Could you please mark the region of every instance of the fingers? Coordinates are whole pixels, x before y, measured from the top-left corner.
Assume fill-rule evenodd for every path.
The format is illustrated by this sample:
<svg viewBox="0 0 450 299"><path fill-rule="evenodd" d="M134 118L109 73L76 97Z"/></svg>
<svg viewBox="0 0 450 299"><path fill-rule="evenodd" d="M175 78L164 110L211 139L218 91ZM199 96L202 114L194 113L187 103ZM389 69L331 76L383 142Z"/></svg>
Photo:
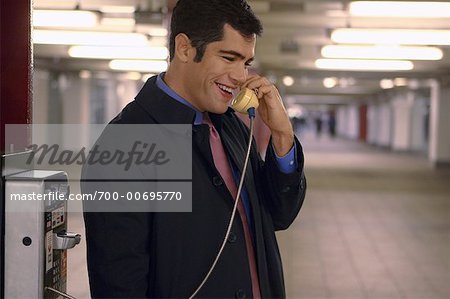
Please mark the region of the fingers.
<svg viewBox="0 0 450 299"><path fill-rule="evenodd" d="M252 75L248 79L241 87L245 87L254 90L256 94L259 99L263 98L266 95L273 93L272 95L277 96L278 92L276 88L267 78L256 75Z"/></svg>
<svg viewBox="0 0 450 299"><path fill-rule="evenodd" d="M273 85L267 78L256 75L250 77L249 78L242 86L242 87L246 87L253 90L258 89L259 89L264 86L269 86Z"/></svg>
<svg viewBox="0 0 450 299"><path fill-rule="evenodd" d="M275 85L266 78L258 75L251 75L240 88L249 88L255 92L259 101L258 111L264 123L268 126L272 133L278 136L282 135L289 136L293 135L291 126L287 112L285 108L281 97Z"/></svg>
<svg viewBox="0 0 450 299"><path fill-rule="evenodd" d="M273 91L274 93L274 86L264 85L266 86L261 86L255 90L255 92L258 98L261 99L266 95L271 94Z"/></svg>

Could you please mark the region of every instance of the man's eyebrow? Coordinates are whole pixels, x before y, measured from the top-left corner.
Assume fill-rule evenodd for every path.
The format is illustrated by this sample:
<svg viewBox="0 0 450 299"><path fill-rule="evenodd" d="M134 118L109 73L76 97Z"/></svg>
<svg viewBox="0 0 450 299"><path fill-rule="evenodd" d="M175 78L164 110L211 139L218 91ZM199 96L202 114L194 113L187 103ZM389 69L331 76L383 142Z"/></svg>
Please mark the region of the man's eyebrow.
<svg viewBox="0 0 450 299"><path fill-rule="evenodd" d="M243 60L246 58L245 56L238 52L233 50L220 50L218 51L222 54L226 54L235 56ZM249 63L251 62L255 59L252 57L245 62Z"/></svg>

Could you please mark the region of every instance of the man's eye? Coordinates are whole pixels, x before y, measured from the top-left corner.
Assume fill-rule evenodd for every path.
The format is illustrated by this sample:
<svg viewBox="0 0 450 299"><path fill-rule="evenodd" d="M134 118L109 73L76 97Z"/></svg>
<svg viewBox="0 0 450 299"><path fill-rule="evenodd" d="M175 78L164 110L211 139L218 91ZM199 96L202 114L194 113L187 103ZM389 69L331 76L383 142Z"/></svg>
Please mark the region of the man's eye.
<svg viewBox="0 0 450 299"><path fill-rule="evenodd" d="M223 56L224 59L231 62L234 61L234 58L232 57Z"/></svg>
<svg viewBox="0 0 450 299"><path fill-rule="evenodd" d="M246 67L251 67L252 65L252 63L250 62L246 63L245 64Z"/></svg>

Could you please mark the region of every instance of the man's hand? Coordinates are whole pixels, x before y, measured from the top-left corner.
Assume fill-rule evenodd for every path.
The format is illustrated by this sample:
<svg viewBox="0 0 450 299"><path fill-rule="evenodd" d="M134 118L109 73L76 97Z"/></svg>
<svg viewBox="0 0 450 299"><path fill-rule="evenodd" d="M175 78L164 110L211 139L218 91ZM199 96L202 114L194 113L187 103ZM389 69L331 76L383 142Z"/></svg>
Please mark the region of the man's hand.
<svg viewBox="0 0 450 299"><path fill-rule="evenodd" d="M254 90L259 100L258 114L269 128L272 135L272 142L276 153L279 157L286 155L293 146L294 138L294 132L286 110L284 106L280 95L277 89L267 78L256 75L252 75L248 79L242 86Z"/></svg>

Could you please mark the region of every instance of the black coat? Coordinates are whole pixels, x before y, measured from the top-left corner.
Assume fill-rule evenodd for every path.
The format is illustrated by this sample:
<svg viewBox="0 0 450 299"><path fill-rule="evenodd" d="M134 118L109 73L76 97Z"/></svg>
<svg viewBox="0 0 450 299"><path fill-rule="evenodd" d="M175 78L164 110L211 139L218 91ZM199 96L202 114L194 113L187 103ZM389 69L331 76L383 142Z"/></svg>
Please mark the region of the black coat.
<svg viewBox="0 0 450 299"><path fill-rule="evenodd" d="M200 283L215 257L224 236L233 205L233 200L214 165L209 143L209 130L207 125L194 125L192 129L192 213L84 213L86 229L88 269L92 297L127 298L188 298ZM253 235L262 298L284 298L285 294L282 267L275 231L287 228L297 216L305 196L306 182L303 173L303 155L300 143L296 140L298 168L293 174L284 174L278 170L272 146L268 147L264 163L253 146L245 183L245 187L250 199L253 216ZM196 297L219 298L252 297L251 282L243 230L240 218L236 217L224 251L209 279ZM129 103L111 123L118 124L192 124L195 114L193 110L169 97L156 86L156 76L148 80L133 102ZM225 114L210 116L220 134L226 151L236 165L242 165L249 133L247 128L230 108ZM91 167L83 167L83 178L99 178L103 174ZM82 192L92 192L92 187L82 184Z"/></svg>

